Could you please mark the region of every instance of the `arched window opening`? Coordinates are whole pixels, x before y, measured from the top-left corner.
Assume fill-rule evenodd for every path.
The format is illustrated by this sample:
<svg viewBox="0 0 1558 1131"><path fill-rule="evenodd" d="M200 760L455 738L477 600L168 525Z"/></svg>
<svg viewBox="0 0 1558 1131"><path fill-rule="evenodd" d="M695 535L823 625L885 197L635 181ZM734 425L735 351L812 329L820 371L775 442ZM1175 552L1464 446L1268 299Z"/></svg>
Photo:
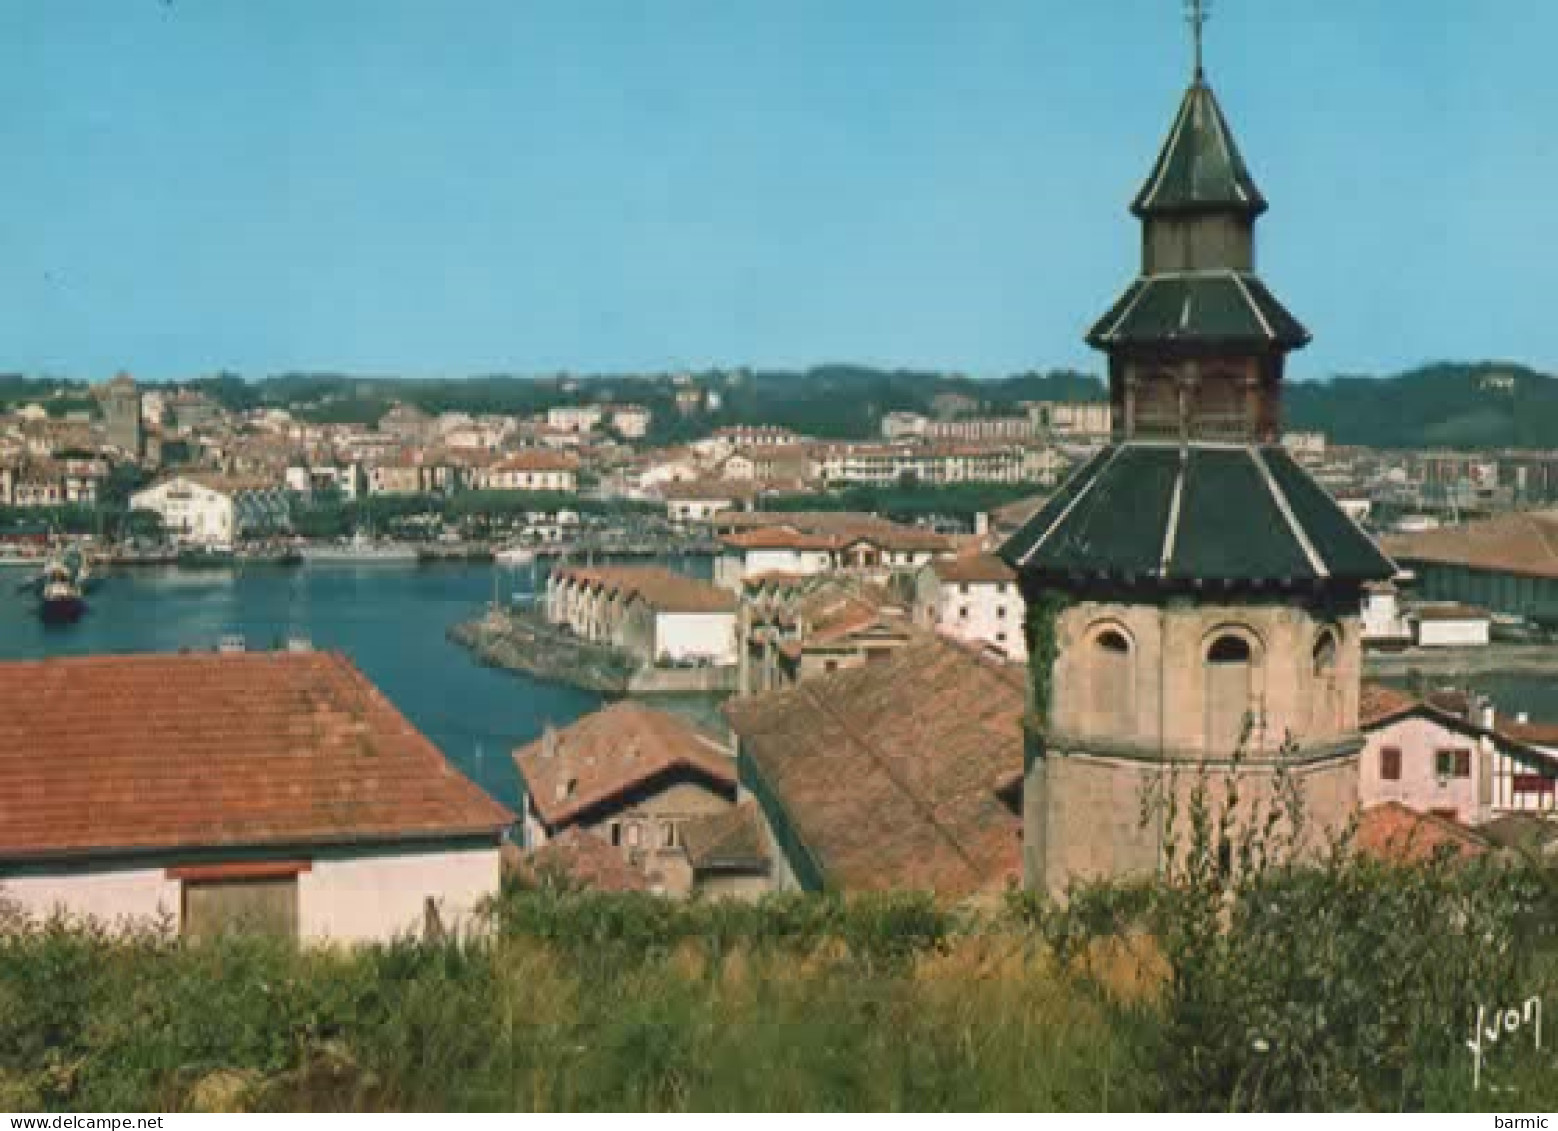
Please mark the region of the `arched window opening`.
<svg viewBox="0 0 1558 1131"><path fill-rule="evenodd" d="M1312 667L1313 683L1310 696L1310 732L1318 737L1333 734L1341 728L1341 697L1337 671L1339 646L1337 634L1330 628L1319 633L1312 650Z"/></svg>
<svg viewBox="0 0 1558 1131"><path fill-rule="evenodd" d="M1207 754L1214 757L1229 757L1247 743L1254 699L1254 653L1248 639L1228 632L1213 641L1206 654L1205 677L1205 734Z"/></svg>
<svg viewBox="0 0 1558 1131"><path fill-rule="evenodd" d="M1130 739L1135 735L1135 684L1134 657L1129 639L1119 629L1107 628L1095 636L1088 658L1089 725L1097 734Z"/></svg>

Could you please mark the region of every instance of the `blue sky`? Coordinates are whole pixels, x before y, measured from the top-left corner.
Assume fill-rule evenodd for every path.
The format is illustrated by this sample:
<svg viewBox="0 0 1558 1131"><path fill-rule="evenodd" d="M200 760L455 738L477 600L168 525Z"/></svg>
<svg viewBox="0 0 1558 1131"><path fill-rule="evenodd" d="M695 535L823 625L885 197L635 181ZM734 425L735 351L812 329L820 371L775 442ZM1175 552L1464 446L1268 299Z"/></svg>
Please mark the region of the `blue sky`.
<svg viewBox="0 0 1558 1131"><path fill-rule="evenodd" d="M0 0L0 369L102 377L121 367L155 380L231 368L252 376L296 367L426 375L805 364L835 360L955 369L980 375L1097 362L1080 337L1136 271L1137 233L1127 210L1189 78L1188 34L1172 0ZM1317 338L1291 367L1298 376L1400 368L1426 360L1507 358L1558 369L1558 212L1550 203L1558 180L1558 70L1549 66L1558 8L1548 0L1307 0L1220 0L1206 40L1210 76L1272 210L1262 224L1261 272Z"/></svg>

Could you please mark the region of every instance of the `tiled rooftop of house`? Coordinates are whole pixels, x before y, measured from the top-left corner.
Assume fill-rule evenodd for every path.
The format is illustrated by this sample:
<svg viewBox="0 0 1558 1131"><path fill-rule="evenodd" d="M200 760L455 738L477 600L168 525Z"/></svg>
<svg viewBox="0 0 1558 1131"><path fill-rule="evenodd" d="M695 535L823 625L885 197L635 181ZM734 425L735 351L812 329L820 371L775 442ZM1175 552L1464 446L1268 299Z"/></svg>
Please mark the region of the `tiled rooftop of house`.
<svg viewBox="0 0 1558 1131"><path fill-rule="evenodd" d="M950 546L949 540L936 532L902 524L874 515L855 512L767 512L722 513L716 521L720 527L729 532L770 528L786 529L829 539L829 545L841 547L862 539L867 539L886 549L944 551Z"/></svg>
<svg viewBox="0 0 1558 1131"><path fill-rule="evenodd" d="M781 805L787 821L834 886L846 889L922 889L957 895L1000 890L1020 879L1020 818L1000 793L1022 764L1021 720L1026 697L1022 674L985 661L958 645L929 637L898 650L885 661L805 682L791 689L730 702L725 709L746 758Z"/></svg>
<svg viewBox="0 0 1558 1131"><path fill-rule="evenodd" d="M1382 547L1399 561L1456 564L1525 576L1548 578L1558 577L1558 511L1539 511L1511 514L1465 525L1391 536L1383 540Z"/></svg>
<svg viewBox="0 0 1558 1131"><path fill-rule="evenodd" d="M749 800L724 811L689 821L683 826L682 837L689 863L697 870L768 871L770 860L754 802Z"/></svg>
<svg viewBox="0 0 1558 1131"><path fill-rule="evenodd" d="M504 845L504 868L524 884L535 886L550 884L613 892L647 891L651 882L646 873L628 863L619 848L614 848L602 838L577 827L570 827L538 848L524 850L509 844Z"/></svg>
<svg viewBox="0 0 1558 1131"><path fill-rule="evenodd" d="M580 466L577 457L569 453L540 448L532 448L513 452L491 466L490 471L497 472L574 471Z"/></svg>
<svg viewBox="0 0 1558 1131"><path fill-rule="evenodd" d="M707 613L734 612L737 603L734 594L712 584L659 567L618 567L584 568L572 567L555 570L552 576L560 582L565 581L586 585L629 599L639 598L658 611L668 613Z"/></svg>
<svg viewBox="0 0 1558 1131"><path fill-rule="evenodd" d="M330 653L254 653L246 654L99 656L0 664L0 860L85 852L351 842L492 833L512 823L514 816L459 773L344 656Z"/></svg>
<svg viewBox="0 0 1558 1131"><path fill-rule="evenodd" d="M1396 863L1424 862L1444 850L1468 858L1482 855L1489 850L1489 842L1472 829L1445 817L1417 812L1398 802L1388 801L1365 810L1359 820L1354 844L1360 852Z"/></svg>
<svg viewBox="0 0 1558 1131"><path fill-rule="evenodd" d="M1410 693L1380 684L1365 681L1360 688L1359 723L1361 727L1368 728L1414 710L1423 702Z"/></svg>
<svg viewBox="0 0 1558 1131"><path fill-rule="evenodd" d="M735 764L720 745L682 718L626 699L593 713L516 751L515 759L533 806L545 824L556 829L648 782L677 773L694 774L733 794L735 787Z"/></svg>
<svg viewBox="0 0 1558 1131"><path fill-rule="evenodd" d="M987 553L960 554L956 557L939 559L932 563L932 569L942 582L981 584L1015 582L1015 572L996 555Z"/></svg>

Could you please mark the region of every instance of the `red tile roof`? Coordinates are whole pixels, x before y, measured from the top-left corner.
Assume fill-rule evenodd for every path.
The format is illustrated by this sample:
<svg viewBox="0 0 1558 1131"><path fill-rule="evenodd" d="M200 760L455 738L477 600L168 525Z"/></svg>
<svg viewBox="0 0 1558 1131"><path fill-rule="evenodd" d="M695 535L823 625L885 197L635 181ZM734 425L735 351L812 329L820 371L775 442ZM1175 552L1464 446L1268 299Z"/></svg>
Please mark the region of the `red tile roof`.
<svg viewBox="0 0 1558 1131"><path fill-rule="evenodd" d="M1421 700L1411 694L1384 685L1365 681L1362 685L1360 692L1359 723L1361 727L1367 728L1412 711L1423 705Z"/></svg>
<svg viewBox="0 0 1558 1131"><path fill-rule="evenodd" d="M646 892L650 885L648 876L624 859L621 849L613 847L604 839L578 827L570 827L540 847L524 850L512 845L504 845L504 867L522 883L532 886L561 883L565 886L612 892Z"/></svg>
<svg viewBox="0 0 1558 1131"><path fill-rule="evenodd" d="M569 567L553 571L552 577L604 590L627 599L639 598L658 611L668 613L708 613L735 612L738 603L734 594L711 583L676 573L661 567L623 567L583 568Z"/></svg>
<svg viewBox="0 0 1558 1131"><path fill-rule="evenodd" d="M578 471L579 463L577 457L569 453L540 448L533 448L510 453L488 469L494 473L539 471Z"/></svg>
<svg viewBox="0 0 1558 1131"><path fill-rule="evenodd" d="M720 539L723 545L736 549L751 550L803 550L832 551L837 541L832 537L810 534L786 527L767 527L761 529L741 531L725 535Z"/></svg>
<svg viewBox="0 0 1558 1131"><path fill-rule="evenodd" d="M1486 839L1457 821L1431 814L1419 813L1396 801L1388 801L1365 810L1358 823L1355 842L1359 852L1397 863L1411 863L1429 860L1441 850L1448 850L1459 856L1470 858L1484 854L1490 846Z"/></svg>
<svg viewBox="0 0 1558 1131"><path fill-rule="evenodd" d="M1461 565L1531 577L1558 577L1558 512L1547 511L1511 514L1476 523L1388 537L1382 541L1382 548L1395 559L1404 563L1427 562Z"/></svg>
<svg viewBox="0 0 1558 1131"><path fill-rule="evenodd" d="M897 650L889 660L799 684L791 689L728 702L725 709L743 751L782 807L788 822L834 886L847 890L918 889L956 895L999 890L1020 879L1020 819L1000 794L1023 765L1021 719L1027 694L1022 672L987 662L951 642L931 637Z"/></svg>
<svg viewBox="0 0 1558 1131"><path fill-rule="evenodd" d="M716 742L680 717L625 700L588 715L572 725L520 748L514 756L531 802L542 820L551 828L563 827L588 811L611 802L631 790L676 771L690 772L710 782L717 790L735 794L735 763Z"/></svg>
<svg viewBox="0 0 1558 1131"><path fill-rule="evenodd" d="M749 800L727 810L685 822L681 832L689 863L696 871L717 871L768 872L771 863L764 834L761 830L755 803Z"/></svg>
<svg viewBox="0 0 1558 1131"><path fill-rule="evenodd" d="M252 653L248 654L100 656L0 664L0 860L111 851L355 842L497 833L515 817L458 772L343 655L327 653Z"/></svg>
<svg viewBox="0 0 1558 1131"><path fill-rule="evenodd" d="M1006 563L992 553L961 554L957 557L937 559L931 565L937 577L944 582L985 584L1015 581L1015 573Z"/></svg>

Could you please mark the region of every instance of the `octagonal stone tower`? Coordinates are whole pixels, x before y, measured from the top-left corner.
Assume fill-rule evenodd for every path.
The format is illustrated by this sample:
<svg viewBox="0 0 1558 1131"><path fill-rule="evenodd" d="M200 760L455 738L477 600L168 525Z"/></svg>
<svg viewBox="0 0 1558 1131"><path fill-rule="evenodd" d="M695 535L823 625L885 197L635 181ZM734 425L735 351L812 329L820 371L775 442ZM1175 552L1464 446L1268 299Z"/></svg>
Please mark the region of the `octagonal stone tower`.
<svg viewBox="0 0 1558 1131"><path fill-rule="evenodd" d="M1060 893L1074 880L1154 872L1162 864L1165 831L1142 804L1151 791L1186 788L1195 775L1170 772L1185 766L1239 767L1245 797L1269 790L1278 763L1286 765L1303 791L1313 837L1343 823L1357 802L1361 587L1393 576L1396 568L1280 445L1282 371L1287 353L1308 343L1310 335L1255 275L1255 223L1266 208L1199 63L1156 163L1131 208L1143 225L1143 271L1087 336L1108 356L1113 442L1075 475L1000 552L1017 572L1028 607L1033 700L1025 783L1025 849L1028 886Z"/></svg>

